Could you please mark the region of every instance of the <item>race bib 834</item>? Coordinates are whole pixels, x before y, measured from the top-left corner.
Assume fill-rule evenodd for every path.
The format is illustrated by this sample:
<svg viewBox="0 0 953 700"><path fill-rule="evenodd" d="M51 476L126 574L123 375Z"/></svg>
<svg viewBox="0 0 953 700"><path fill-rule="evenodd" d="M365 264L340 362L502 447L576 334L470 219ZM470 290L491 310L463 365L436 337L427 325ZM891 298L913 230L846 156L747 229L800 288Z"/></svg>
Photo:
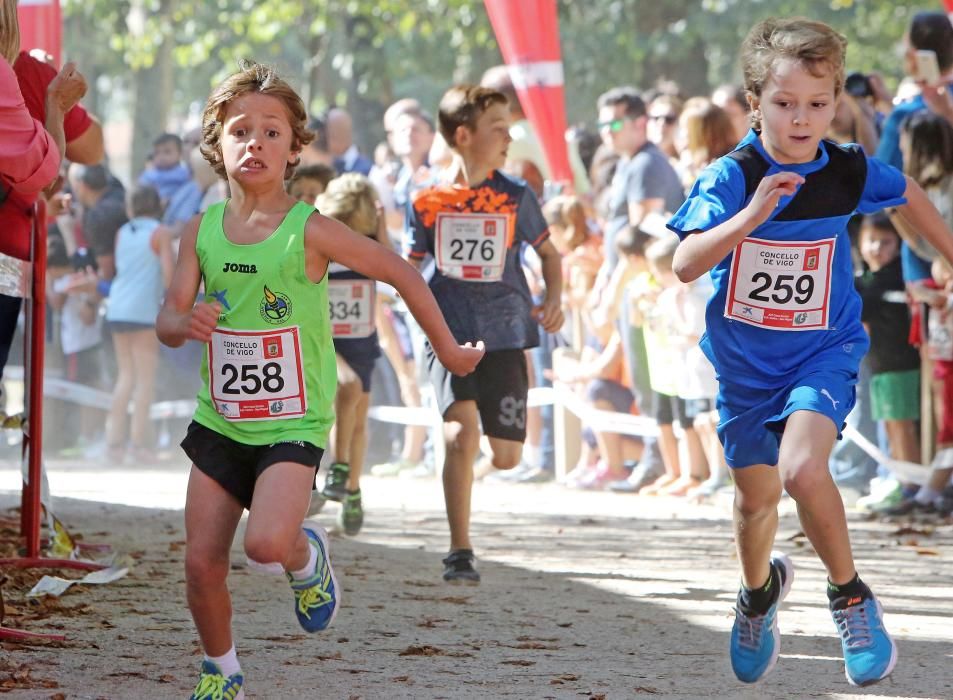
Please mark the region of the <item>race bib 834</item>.
<svg viewBox="0 0 953 700"><path fill-rule="evenodd" d="M340 339L369 337L375 331L375 321L374 316L376 292L375 281L363 279L336 279L328 281L328 294L333 338Z"/></svg>
<svg viewBox="0 0 953 700"><path fill-rule="evenodd" d="M729 278L725 317L752 325L786 331L816 330L828 328L831 287L831 276L835 239L827 239L805 242L781 242L749 238L742 241L735 249Z"/></svg>

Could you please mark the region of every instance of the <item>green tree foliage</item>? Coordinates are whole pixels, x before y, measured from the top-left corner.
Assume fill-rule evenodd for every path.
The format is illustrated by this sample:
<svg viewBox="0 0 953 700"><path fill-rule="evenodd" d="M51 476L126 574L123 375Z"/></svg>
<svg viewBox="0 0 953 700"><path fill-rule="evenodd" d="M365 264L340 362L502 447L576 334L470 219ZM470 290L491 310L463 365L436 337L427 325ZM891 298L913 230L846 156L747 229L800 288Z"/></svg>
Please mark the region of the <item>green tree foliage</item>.
<svg viewBox="0 0 953 700"><path fill-rule="evenodd" d="M247 58L273 63L297 86L315 113L335 104L347 106L354 113L359 141L368 150L382 137L380 117L388 102L412 94L432 109L447 86L460 80L478 80L483 71L501 60L482 1L469 0L80 0L64 0L66 52L111 95L127 95L139 105L109 105L131 115L174 116L177 124L200 108L211 86ZM592 121L595 97L610 85L630 84L647 89L661 79L676 81L686 94L702 94L718 83L739 81L737 49L750 24L764 17L801 15L827 21L850 39L849 68L881 72L892 85L901 77L896 47L916 7L888 0L558 0L569 120ZM171 88L133 89L150 70L171 75ZM106 105L100 96L92 96L94 106Z"/></svg>

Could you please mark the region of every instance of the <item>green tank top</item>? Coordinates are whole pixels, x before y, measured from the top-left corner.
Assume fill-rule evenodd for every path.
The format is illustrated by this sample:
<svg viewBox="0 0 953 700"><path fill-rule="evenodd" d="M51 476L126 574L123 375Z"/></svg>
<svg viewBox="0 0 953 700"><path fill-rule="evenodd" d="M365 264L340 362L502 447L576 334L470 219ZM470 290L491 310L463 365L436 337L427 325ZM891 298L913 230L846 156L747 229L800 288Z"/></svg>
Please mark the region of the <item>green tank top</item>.
<svg viewBox="0 0 953 700"><path fill-rule="evenodd" d="M286 441L306 441L324 448L334 419L333 404L336 388L336 365L328 310L327 275L317 285L306 276L304 239L306 221L316 209L296 202L274 233L260 243L241 245L230 242L224 234L223 223L226 201L211 206L203 216L195 244L207 298L217 300L223 309L200 368L203 382L193 420L237 442L250 445L265 445Z"/></svg>

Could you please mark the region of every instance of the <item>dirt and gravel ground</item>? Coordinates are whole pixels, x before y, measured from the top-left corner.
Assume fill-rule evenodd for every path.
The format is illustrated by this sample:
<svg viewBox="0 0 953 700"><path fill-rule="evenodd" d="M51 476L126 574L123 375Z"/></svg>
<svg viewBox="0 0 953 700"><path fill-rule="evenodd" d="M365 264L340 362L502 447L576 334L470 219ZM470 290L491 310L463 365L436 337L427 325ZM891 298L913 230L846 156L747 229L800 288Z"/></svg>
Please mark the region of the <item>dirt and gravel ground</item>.
<svg viewBox="0 0 953 700"><path fill-rule="evenodd" d="M725 653L738 575L731 540L729 498L697 507L672 499L570 491L556 485L477 484L474 502L474 535L484 582L478 587L446 586L439 577L447 539L440 486L436 480L368 479L364 483L367 523L359 537L332 536L332 556L343 590L343 607L331 631L308 637L296 627L287 582L248 571L239 547L234 550L232 577L236 635L250 698L398 699L419 698L953 698L953 527L851 520L860 571L886 604L888 626L900 644L900 661L892 678L869 689L853 689L844 678L839 644L827 611L822 571L787 504L778 544L795 558L794 590L781 611L782 657L774 673L760 685L747 688L733 679ZM75 587L56 602L24 604L23 587L38 573L18 574L4 586L8 625L66 633L67 642L57 645L0 644L0 696L12 698L186 698L192 689L201 656L184 600L182 507L186 467L108 469L80 463L52 463L49 469L60 517L88 541L104 541L135 558L130 576L107 586ZM12 464L0 462L0 512L17 504L19 476ZM316 520L333 529L337 506L330 504Z"/></svg>

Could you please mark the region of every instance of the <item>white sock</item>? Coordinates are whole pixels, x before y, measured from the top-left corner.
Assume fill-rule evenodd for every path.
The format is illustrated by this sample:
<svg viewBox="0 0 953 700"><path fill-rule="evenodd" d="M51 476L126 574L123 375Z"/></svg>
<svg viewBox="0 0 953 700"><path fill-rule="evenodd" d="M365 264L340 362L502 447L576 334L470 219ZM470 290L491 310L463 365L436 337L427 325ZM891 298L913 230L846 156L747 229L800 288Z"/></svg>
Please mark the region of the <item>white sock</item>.
<svg viewBox="0 0 953 700"><path fill-rule="evenodd" d="M921 505L931 505L936 499L942 495L940 491L935 490L926 485L920 487L914 498L915 502Z"/></svg>
<svg viewBox="0 0 953 700"><path fill-rule="evenodd" d="M309 560L305 567L299 570L290 572L294 579L301 580L309 578L315 573L318 553L317 548L309 542Z"/></svg>
<svg viewBox="0 0 953 700"><path fill-rule="evenodd" d="M540 447L528 443L524 445L523 452L523 458L525 463L534 468L539 468L542 462L542 451Z"/></svg>
<svg viewBox="0 0 953 700"><path fill-rule="evenodd" d="M226 654L216 657L205 655L206 659L214 663L221 671L226 678L237 673L241 670L237 657L235 646L233 645Z"/></svg>
<svg viewBox="0 0 953 700"><path fill-rule="evenodd" d="M932 462L931 467L933 469L940 469L949 467L953 467L953 448L944 448L937 451Z"/></svg>

